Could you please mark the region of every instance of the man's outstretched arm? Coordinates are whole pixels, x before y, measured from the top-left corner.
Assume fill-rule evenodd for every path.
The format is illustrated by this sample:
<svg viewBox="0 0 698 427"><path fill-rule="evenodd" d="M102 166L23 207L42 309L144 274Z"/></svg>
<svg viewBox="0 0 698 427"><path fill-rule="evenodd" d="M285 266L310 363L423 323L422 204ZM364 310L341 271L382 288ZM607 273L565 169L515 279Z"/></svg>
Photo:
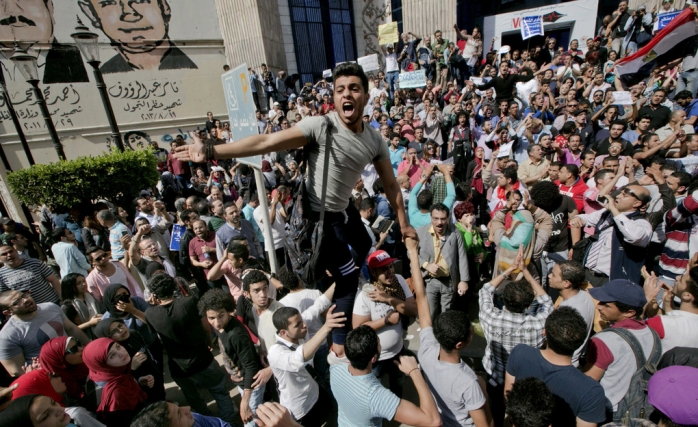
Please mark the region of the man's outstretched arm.
<svg viewBox="0 0 698 427"><path fill-rule="evenodd" d="M307 143L307 139L300 129L295 127L270 134L255 135L244 138L232 144L222 144L213 147L215 159L223 159L245 157L272 152L283 151L301 147ZM175 150L174 157L182 161L190 161L198 163L207 161L205 154L204 145L200 138L192 132L189 133L194 143L178 147Z"/></svg>

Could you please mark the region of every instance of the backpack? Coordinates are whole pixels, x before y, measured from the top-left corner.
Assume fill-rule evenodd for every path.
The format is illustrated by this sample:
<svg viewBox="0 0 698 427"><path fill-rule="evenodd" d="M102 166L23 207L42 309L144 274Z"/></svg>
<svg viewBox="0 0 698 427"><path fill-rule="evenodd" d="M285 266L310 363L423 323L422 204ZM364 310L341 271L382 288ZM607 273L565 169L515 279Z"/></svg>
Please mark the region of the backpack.
<svg viewBox="0 0 698 427"><path fill-rule="evenodd" d="M305 175L293 198L294 202L287 226L287 232L283 240L287 260L286 265L310 288L314 287L315 283L324 277L324 270L320 265L319 260L324 232L324 220L328 173L328 169L332 140L331 131L333 126L329 117L323 115L326 125L326 136L321 198L321 209L318 219L311 217L312 211L306 194L307 190L306 186L309 166L306 170Z"/></svg>
<svg viewBox="0 0 698 427"><path fill-rule="evenodd" d="M615 333L621 337L631 348L635 356L637 368L635 372L632 376L629 388L622 400L618 404L618 409L613 413L613 422L622 422L626 425L630 425L630 421L634 418L647 419L654 409L648 402L647 395L647 388L650 377L655 373L662 354L661 343L659 336L654 330L648 327L653 337L653 347L649 358L646 358L641 345L637 339L630 331L621 328L611 329L607 329L600 333Z"/></svg>

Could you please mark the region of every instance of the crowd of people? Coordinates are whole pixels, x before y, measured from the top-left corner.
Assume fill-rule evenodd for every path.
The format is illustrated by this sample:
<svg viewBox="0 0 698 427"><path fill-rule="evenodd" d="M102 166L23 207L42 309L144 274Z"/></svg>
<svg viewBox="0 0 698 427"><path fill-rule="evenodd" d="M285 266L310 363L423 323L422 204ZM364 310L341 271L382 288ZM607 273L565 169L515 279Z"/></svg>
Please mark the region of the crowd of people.
<svg viewBox="0 0 698 427"><path fill-rule="evenodd" d="M322 426L381 426L384 419L415 426L698 426L698 109L693 74L698 67L698 49L654 71L649 80L628 88L613 74L614 63L642 47L658 14L673 11L671 0L664 0L659 11L630 10L623 0L583 50L575 39L565 48L552 37L531 50L485 51L480 29L456 30L457 40L403 33L398 44L384 47L385 68L369 76L354 62L337 65L331 77L298 89L297 77L249 69L257 105L271 105L256 112L259 135L236 140L228 124L209 113L201 129L173 140L169 152L152 143L161 177L156 187L143 189L130 205L102 199L75 206L40 206L31 225L8 218L0 219L0 307L5 317L0 334L0 361L5 371L0 392L0 427ZM464 363L460 353L472 343L476 328L486 343L481 367ZM310 261L299 255L297 243L302 226L316 227ZM425 69L426 87L401 89L399 72ZM419 348L416 355L404 343L411 322L418 321ZM262 154L261 175L237 159ZM174 381L184 400L168 401L167 380ZM630 91L631 104L616 105L613 91ZM218 406L214 417L201 390L207 390ZM416 401L404 393L407 385L416 391ZM231 386L238 388L239 402L231 398Z"/></svg>

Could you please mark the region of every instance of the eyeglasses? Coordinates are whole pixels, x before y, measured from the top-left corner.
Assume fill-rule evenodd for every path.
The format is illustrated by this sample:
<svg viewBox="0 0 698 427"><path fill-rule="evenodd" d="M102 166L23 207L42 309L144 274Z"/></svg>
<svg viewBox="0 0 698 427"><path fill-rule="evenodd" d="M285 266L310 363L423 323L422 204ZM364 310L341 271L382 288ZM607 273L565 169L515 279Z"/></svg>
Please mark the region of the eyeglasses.
<svg viewBox="0 0 698 427"><path fill-rule="evenodd" d="M11 307L17 306L29 298L30 298L31 295L30 294L31 291L25 291L21 296L21 297L15 300L11 303Z"/></svg>
<svg viewBox="0 0 698 427"><path fill-rule="evenodd" d="M122 322L117 322L116 328L109 333L109 336L110 338L114 336L115 335L122 333L126 328L125 324L121 323Z"/></svg>
<svg viewBox="0 0 698 427"><path fill-rule="evenodd" d="M71 355L77 354L79 352L79 348L77 344L65 350L66 355L70 354Z"/></svg>
<svg viewBox="0 0 698 427"><path fill-rule="evenodd" d="M603 95L601 94L596 94L592 96L596 97L600 97Z"/></svg>
<svg viewBox="0 0 698 427"><path fill-rule="evenodd" d="M577 104L569 104L566 106L571 107L576 107L579 105Z"/></svg>

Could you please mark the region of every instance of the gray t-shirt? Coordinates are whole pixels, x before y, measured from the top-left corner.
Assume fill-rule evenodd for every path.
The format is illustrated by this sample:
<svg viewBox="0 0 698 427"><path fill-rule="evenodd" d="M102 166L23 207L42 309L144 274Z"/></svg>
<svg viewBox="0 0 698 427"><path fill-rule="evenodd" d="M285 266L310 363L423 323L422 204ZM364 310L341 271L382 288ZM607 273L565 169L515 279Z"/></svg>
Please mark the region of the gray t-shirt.
<svg viewBox="0 0 698 427"><path fill-rule="evenodd" d="M421 330L420 335L420 348L418 354L420 365L425 374L425 378L439 408L444 426L473 426L474 424L469 412L480 408L487 402L479 385L477 376L469 366L462 361L458 364L440 361L439 358L440 346L434 335L433 328L429 327Z"/></svg>
<svg viewBox="0 0 698 427"><path fill-rule="evenodd" d="M577 367L579 363L579 358L582 352L586 347L587 341L593 325L595 312L596 310L594 302L591 296L585 290L580 290L576 295L560 303L560 307L565 306L576 309L584 319L587 326L587 339L582 346L575 351L572 360L573 365Z"/></svg>
<svg viewBox="0 0 698 427"><path fill-rule="evenodd" d="M370 126L364 125L362 133L355 133L346 128L340 121L336 112L327 115L333 122L332 136L333 140L329 163L329 174L327 184L326 210L333 212L343 211L348 205L351 193L362 172L367 164L384 160L389 160L390 156L387 145L377 131ZM307 117L296 125L308 140L305 149L309 150L309 165L310 171L307 184L309 201L313 211L319 211L322 188L322 178L324 174L324 160L326 141L326 125L324 117Z"/></svg>
<svg viewBox="0 0 698 427"><path fill-rule="evenodd" d="M66 335L64 328L66 317L58 305L51 303L37 304L37 314L27 322L12 316L0 332L0 360L7 360L23 352L26 363L31 364L33 357L39 357L41 347L52 338Z"/></svg>

